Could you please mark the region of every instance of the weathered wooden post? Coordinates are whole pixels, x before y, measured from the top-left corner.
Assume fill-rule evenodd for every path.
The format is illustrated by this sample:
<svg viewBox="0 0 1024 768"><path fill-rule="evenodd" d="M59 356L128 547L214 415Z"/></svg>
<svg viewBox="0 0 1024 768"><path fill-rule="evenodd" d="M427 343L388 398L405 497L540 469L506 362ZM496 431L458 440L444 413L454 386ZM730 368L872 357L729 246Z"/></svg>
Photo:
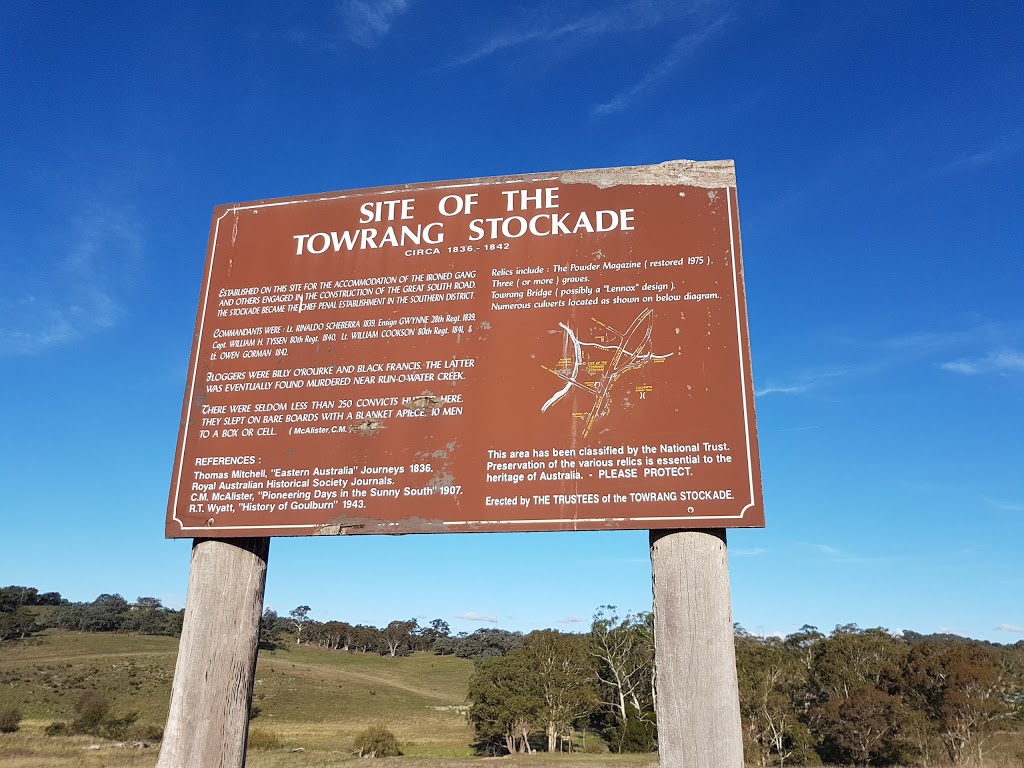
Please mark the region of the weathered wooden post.
<svg viewBox="0 0 1024 768"><path fill-rule="evenodd" d="M661 768L743 768L743 747L739 706L725 529L680 531L651 531L650 540L654 593L656 688L656 710L659 726L659 751Z"/></svg>
<svg viewBox="0 0 1024 768"><path fill-rule="evenodd" d="M244 765L249 715L252 694L270 538L247 538L227 540L194 539L183 630L180 641L168 716L157 768L239 768Z"/></svg>

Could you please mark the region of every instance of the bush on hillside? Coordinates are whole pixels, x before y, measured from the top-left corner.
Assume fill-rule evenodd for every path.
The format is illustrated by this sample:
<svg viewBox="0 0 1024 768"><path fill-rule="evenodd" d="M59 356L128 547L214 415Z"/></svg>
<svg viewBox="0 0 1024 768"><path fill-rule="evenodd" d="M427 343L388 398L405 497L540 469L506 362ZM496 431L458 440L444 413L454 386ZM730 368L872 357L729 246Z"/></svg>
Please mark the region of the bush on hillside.
<svg viewBox="0 0 1024 768"><path fill-rule="evenodd" d="M354 744L354 751L361 757L392 757L401 755L398 742L394 734L382 725L375 725L366 729L357 735Z"/></svg>
<svg viewBox="0 0 1024 768"><path fill-rule="evenodd" d="M78 716L70 726L71 732L95 735L99 735L98 731L107 720L111 702L101 694L90 691L83 694L74 707Z"/></svg>
<svg viewBox="0 0 1024 768"><path fill-rule="evenodd" d="M125 741L132 742L156 743L161 741L163 736L163 728L157 725L138 723L136 722L129 725L126 730L123 737Z"/></svg>
<svg viewBox="0 0 1024 768"><path fill-rule="evenodd" d="M248 734L247 747L248 751L272 751L282 749L283 745L279 736L273 732L260 729L250 729Z"/></svg>
<svg viewBox="0 0 1024 768"><path fill-rule="evenodd" d="M0 733L13 733L18 730L22 719L22 712L18 709L11 708L11 709L0 710Z"/></svg>
<svg viewBox="0 0 1024 768"><path fill-rule="evenodd" d="M79 716L70 723L58 721L52 723L44 730L47 736L60 736L84 734L115 740L124 740L138 718L138 713L130 713L118 718L110 716L110 702L101 694L94 692L85 692L74 707Z"/></svg>

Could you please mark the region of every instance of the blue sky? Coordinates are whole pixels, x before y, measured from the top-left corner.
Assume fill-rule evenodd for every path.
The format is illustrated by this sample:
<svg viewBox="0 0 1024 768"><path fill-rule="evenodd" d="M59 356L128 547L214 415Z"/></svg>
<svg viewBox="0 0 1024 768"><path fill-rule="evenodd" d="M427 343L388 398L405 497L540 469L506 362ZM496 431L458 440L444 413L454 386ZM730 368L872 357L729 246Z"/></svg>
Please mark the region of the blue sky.
<svg viewBox="0 0 1024 768"><path fill-rule="evenodd" d="M405 0L144 4L125 2L54 4L14 0L0 6L0 393L4 414L0 458L0 582L32 585L83 601L107 591L184 603L190 544L163 539L163 521L211 213L215 204L389 184L552 170L729 158L736 160L767 528L729 533L735 619L755 633L788 633L809 622L827 630L840 623L961 633L1004 643L1024 639L1022 540L1024 533L1024 355L1022 177L1024 167L1024 12L1018 2L938 3L524 2L513 5ZM456 632L480 627L585 629L597 605L650 609L650 570L645 532L292 539L272 541L266 604L281 612L308 603L315 618L381 624L395 618L446 619Z"/></svg>

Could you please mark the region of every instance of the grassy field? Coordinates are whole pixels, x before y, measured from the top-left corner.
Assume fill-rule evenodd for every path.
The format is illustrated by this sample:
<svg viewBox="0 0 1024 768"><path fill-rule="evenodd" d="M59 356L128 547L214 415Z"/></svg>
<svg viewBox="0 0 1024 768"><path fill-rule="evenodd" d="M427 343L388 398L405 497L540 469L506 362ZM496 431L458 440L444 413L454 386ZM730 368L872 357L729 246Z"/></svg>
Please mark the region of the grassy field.
<svg viewBox="0 0 1024 768"><path fill-rule="evenodd" d="M377 768L477 768L493 759L474 757L471 747L473 732L465 717L466 693L473 663L463 659L422 654L394 659L373 655L351 654L293 645L287 650L260 653L254 692L255 717L251 723L252 741L274 745L273 749L251 749L247 764L253 768L319 768L359 760L350 750L356 733L373 724L383 724L397 736L404 756L375 761ZM92 736L47 737L43 730L53 721L75 719L75 705L86 692L100 693L112 703L112 715L139 714L139 724L164 726L178 641L172 637L48 632L24 642L0 644L0 709L19 708L25 715L19 732L0 735L0 768L41 768L45 766L82 766L86 768L153 768L158 748L125 748ZM499 757L503 768L540 768L554 764L567 768L654 768L658 763L655 755L572 754ZM1024 768L1024 750L1018 754L1019 734L1007 735L1005 745L997 735L992 744L996 748L984 764L989 768Z"/></svg>
<svg viewBox="0 0 1024 768"><path fill-rule="evenodd" d="M335 753L346 756L356 734L371 724L383 723L395 733L407 756L471 758L472 730L464 717L465 697L472 663L463 659L422 654L400 659L328 651L293 645L287 650L260 653L254 690L252 731L280 741L285 750L301 748L308 753ZM111 702L114 716L137 712L140 724L164 725L177 647L177 639L145 636L50 632L26 642L0 645L0 709L20 708L25 719L18 734L0 736L0 766L15 752L28 759L27 753L60 743L75 746L77 756L96 739L46 738L41 732L51 721L75 719L75 705L86 691L101 694ZM148 764L129 755L121 765Z"/></svg>

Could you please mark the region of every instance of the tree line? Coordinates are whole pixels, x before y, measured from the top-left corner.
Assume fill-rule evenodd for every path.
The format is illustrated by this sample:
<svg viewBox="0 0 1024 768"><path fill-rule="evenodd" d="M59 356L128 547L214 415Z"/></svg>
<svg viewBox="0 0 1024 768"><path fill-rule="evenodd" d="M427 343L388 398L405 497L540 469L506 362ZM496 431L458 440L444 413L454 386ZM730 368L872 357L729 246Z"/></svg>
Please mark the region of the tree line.
<svg viewBox="0 0 1024 768"><path fill-rule="evenodd" d="M882 628L866 629L844 624L827 635L810 625L784 638L759 638L737 629L736 648L745 744L748 761L759 765L828 762L863 765L918 764L926 766L945 760L955 765L981 764L996 731L1024 729L1024 641L1009 646L977 641L951 635L904 632L897 636Z"/></svg>
<svg viewBox="0 0 1024 768"><path fill-rule="evenodd" d="M41 594L34 588L11 585L0 589L0 642L15 639L23 639L42 628L37 624L37 614L30 606L59 605L64 602L59 593L55 592Z"/></svg>
<svg viewBox="0 0 1024 768"><path fill-rule="evenodd" d="M826 634L809 625L785 637L759 637L736 627L734 633L744 745L747 763L763 766L832 763L863 765L981 763L997 731L1024 730L1024 642L1002 645L949 635L867 629L845 624ZM587 742L623 752L657 749L653 616L649 611L622 615L612 606L599 607L587 633L565 633L548 629L525 634L492 628L453 634L445 621L437 618L422 626L416 619L392 621L383 627L312 619L310 606L301 604L284 617L269 609L262 614L259 643L264 650L302 644L336 652L377 654L397 658L421 651L472 659L476 666L469 685L469 713L479 753L492 755L578 749ZM16 641L48 627L77 631L180 635L183 612L163 607L158 599L141 597L131 604L119 595L102 594L92 602L70 603L57 593L15 586L0 588L0 642Z"/></svg>
<svg viewBox="0 0 1024 768"><path fill-rule="evenodd" d="M11 585L0 589L0 642L23 639L47 628L89 632L137 632L143 634L176 636L180 635L184 612L164 607L160 598L139 596L133 604L118 594L102 594L90 602L70 602L57 592L40 593L36 588Z"/></svg>
<svg viewBox="0 0 1024 768"><path fill-rule="evenodd" d="M618 752L643 752L657 749L655 706L653 617L649 612L619 616L613 606L599 608L588 634L578 634L539 629L524 636L521 643L506 654L478 660L469 687L469 717L475 729L478 752L490 755L572 750L590 734L602 736L595 743L605 743Z"/></svg>
<svg viewBox="0 0 1024 768"><path fill-rule="evenodd" d="M493 628L484 628L471 633L452 634L447 622L438 618L423 626L415 619L393 621L384 627L336 621L318 622L310 617L311 608L303 604L282 617L272 609L265 610L260 623L260 646L264 649L284 648L291 644L306 644L333 650L379 654L394 657L407 656L414 652L430 652L473 659L504 654L523 641L521 634ZM119 594L102 594L92 601L71 602L56 592L41 593L34 587L12 585L0 588L0 643L21 640L48 628L82 632L136 632L141 634L180 636L184 611L164 607L160 598L140 596L132 603Z"/></svg>
<svg viewBox="0 0 1024 768"><path fill-rule="evenodd" d="M482 628L470 633L452 634L448 623L442 619L435 619L421 626L417 619L395 620L383 627L333 620L322 622L315 621L309 615L311 608L305 604L290 611L286 617L271 609L264 610L260 627L260 648L271 650L286 647L289 643L310 645L336 651L377 654L392 657L403 657L415 652L426 652L475 659L504 655L523 642L523 634L494 628Z"/></svg>
<svg viewBox="0 0 1024 768"><path fill-rule="evenodd" d="M1004 646L946 634L892 633L884 629L841 625L828 634L808 625L785 637L756 637L737 625L734 633L744 746L747 763L764 766L833 763L863 765L981 763L997 731L1024 730L1024 641ZM399 656L421 651L462 656L476 661L468 693L478 752L491 755L573 750L585 743L587 734L600 736L598 743L619 752L656 750L657 746L653 616L650 611L621 615L612 605L599 608L587 633L564 633L548 629L525 634L490 628L452 635L446 622L437 619L422 627L414 619L390 622L385 628L310 620L308 606L300 606L284 618L267 611L263 626L278 628L279 636L333 650Z"/></svg>
<svg viewBox="0 0 1024 768"><path fill-rule="evenodd" d="M786 637L756 637L737 626L734 632L745 756L749 765L812 765L823 764L888 765L981 764L997 731L1024 730L1024 641L1006 646L949 635L893 634L882 628L864 629L845 624L826 634L809 625ZM612 607L599 609L588 634L572 635L546 630L526 634L521 645L503 657L479 661L470 683L471 713L480 751L491 754L570 749L585 732L599 732L610 747L621 752L656 749L654 643L650 612L618 617Z"/></svg>

